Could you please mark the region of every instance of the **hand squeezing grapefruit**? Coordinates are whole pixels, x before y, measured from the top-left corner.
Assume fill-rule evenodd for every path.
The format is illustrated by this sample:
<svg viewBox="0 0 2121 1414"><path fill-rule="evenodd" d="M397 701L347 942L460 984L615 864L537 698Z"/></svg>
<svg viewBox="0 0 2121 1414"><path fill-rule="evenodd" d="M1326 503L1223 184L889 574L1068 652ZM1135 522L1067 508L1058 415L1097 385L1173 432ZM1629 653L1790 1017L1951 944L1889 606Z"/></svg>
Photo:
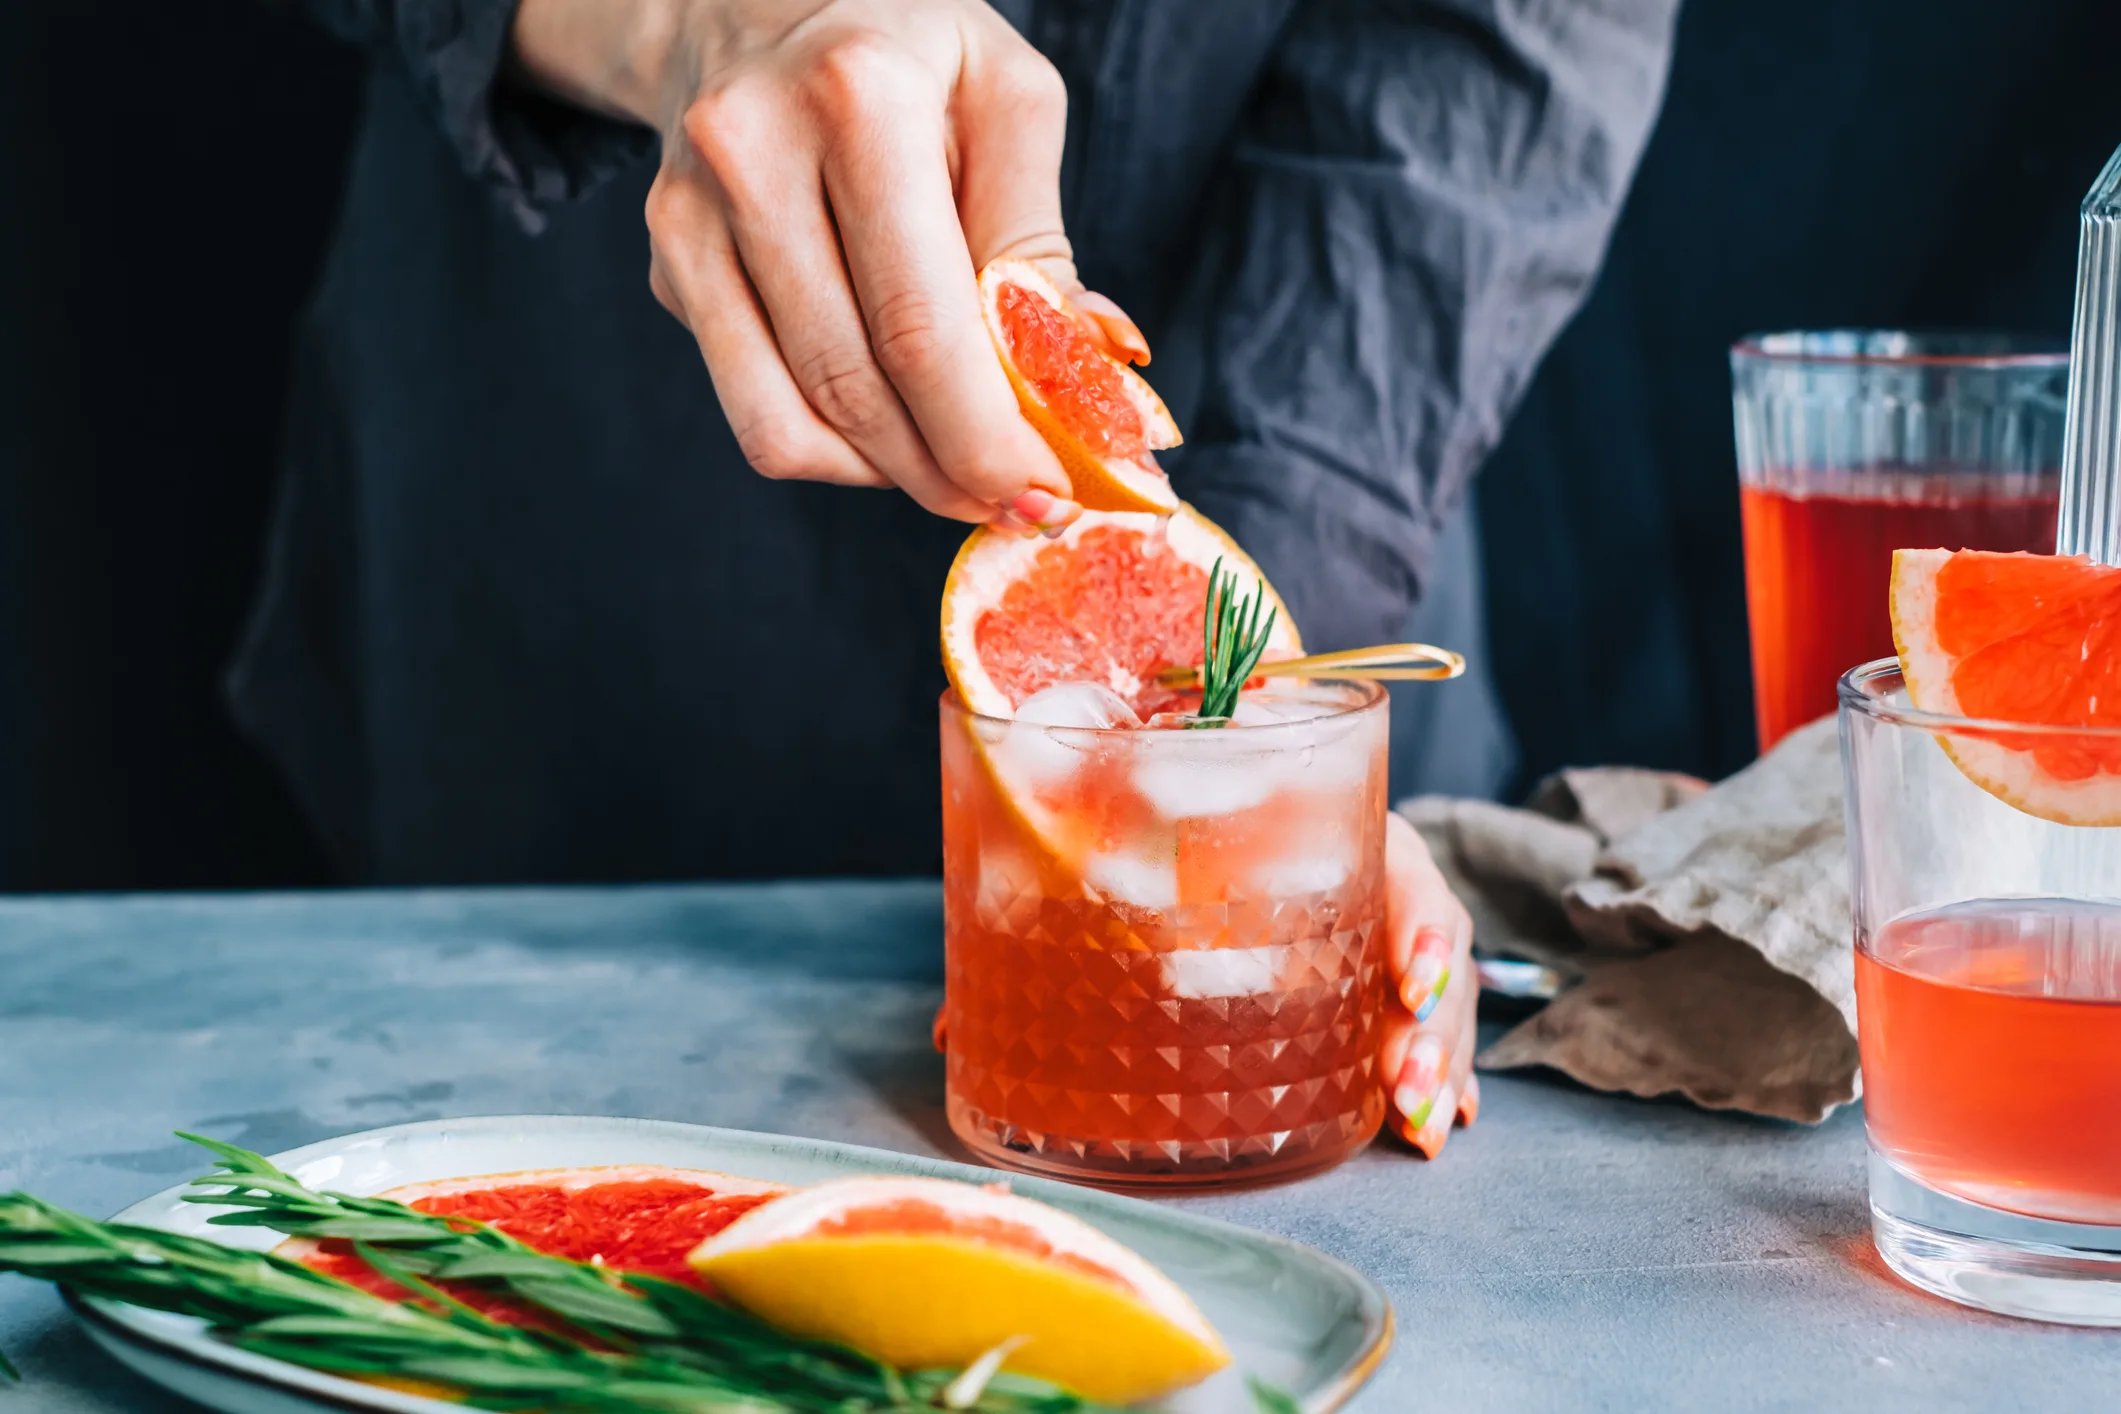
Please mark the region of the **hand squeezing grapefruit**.
<svg viewBox="0 0 2121 1414"><path fill-rule="evenodd" d="M1032 263L1005 259L990 263L979 275L983 314L992 340L1024 414L1049 444L1071 478L1072 498L1087 510L1167 514L1177 509L1178 499L1151 453L1180 444L1181 436L1164 404L1141 377L1099 347L1059 289Z"/></svg>
<svg viewBox="0 0 2121 1414"><path fill-rule="evenodd" d="M2100 566L2083 557L1929 549L1896 552L1891 593L1895 641L1911 700L1921 710L2035 727L2093 729L2078 733L1998 730L1939 739L1963 772L1987 792L2035 816L2070 825L2121 825L2121 567Z"/></svg>

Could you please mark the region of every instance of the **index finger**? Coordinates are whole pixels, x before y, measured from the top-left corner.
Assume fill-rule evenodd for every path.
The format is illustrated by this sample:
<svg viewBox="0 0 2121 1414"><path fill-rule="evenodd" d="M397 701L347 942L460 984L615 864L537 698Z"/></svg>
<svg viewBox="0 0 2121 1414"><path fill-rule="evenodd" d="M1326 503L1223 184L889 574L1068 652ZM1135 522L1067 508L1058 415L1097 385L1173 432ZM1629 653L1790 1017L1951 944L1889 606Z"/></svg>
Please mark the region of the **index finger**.
<svg viewBox="0 0 2121 1414"><path fill-rule="evenodd" d="M952 483L982 501L1003 506L1034 487L1067 497L1070 481L1054 454L1023 416L987 333L970 252L958 219L946 156L941 110L904 103L894 118L866 125L863 138L826 154L825 184L878 362L891 379L938 464Z"/></svg>

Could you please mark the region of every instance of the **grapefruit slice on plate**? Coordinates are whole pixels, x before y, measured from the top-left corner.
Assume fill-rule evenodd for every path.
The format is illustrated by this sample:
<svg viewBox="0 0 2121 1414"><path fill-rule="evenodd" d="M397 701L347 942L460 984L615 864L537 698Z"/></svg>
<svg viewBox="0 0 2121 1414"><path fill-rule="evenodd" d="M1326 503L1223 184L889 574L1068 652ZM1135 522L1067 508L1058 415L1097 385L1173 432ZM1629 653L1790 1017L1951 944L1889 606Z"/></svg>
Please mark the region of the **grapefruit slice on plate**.
<svg viewBox="0 0 2121 1414"><path fill-rule="evenodd" d="M541 1252L575 1261L598 1262L616 1270L695 1283L687 1257L699 1244L786 1189L783 1185L714 1172L643 1165L629 1165L482 1175L402 1186L377 1195L430 1214L459 1216L486 1222ZM344 1243L293 1237L278 1246L277 1253L376 1294L400 1300L410 1294L371 1268ZM474 1294L466 1298L504 1320L523 1318L503 1301Z"/></svg>
<svg viewBox="0 0 2121 1414"><path fill-rule="evenodd" d="M1990 731L1939 736L1940 743L1964 773L1985 791L2032 815L2070 825L2121 825L2121 567L2100 566L2083 557L1925 549L1895 552L1891 594L1893 633L1910 699L1920 710L2030 726L2115 730L2118 734Z"/></svg>
<svg viewBox="0 0 2121 1414"><path fill-rule="evenodd" d="M1059 289L1031 262L1003 259L989 264L979 275L983 314L992 340L1024 414L1052 448L1071 478L1072 498L1088 510L1171 513L1179 501L1151 453L1180 444L1181 436L1164 403L1137 373L1103 351L1084 328Z"/></svg>
<svg viewBox="0 0 2121 1414"><path fill-rule="evenodd" d="M1268 651L1270 658L1302 654L1301 639L1288 612L1257 567L1225 532L1190 507L1179 503L1172 515L1087 512L1056 539L1025 538L982 526L968 536L946 578L941 607L942 652L946 673L962 704L979 715L1008 718L1029 696L1062 682L1087 681L1110 687L1144 718L1175 706L1182 696L1154 684L1158 668L1200 661L1203 615L1210 571L1218 558L1237 576L1240 597L1260 584L1276 617Z"/></svg>
<svg viewBox="0 0 2121 1414"><path fill-rule="evenodd" d="M766 1203L707 1242L691 1257L695 1269L725 1295L781 1330L850 1345L902 1369L969 1366L998 1347L1010 1346L1003 1367L1052 1382L1093 1400L1125 1405L1195 1383L1229 1362L1223 1342L1184 1292L1133 1251L1071 1215L999 1189L928 1178L862 1177L823 1183Z"/></svg>

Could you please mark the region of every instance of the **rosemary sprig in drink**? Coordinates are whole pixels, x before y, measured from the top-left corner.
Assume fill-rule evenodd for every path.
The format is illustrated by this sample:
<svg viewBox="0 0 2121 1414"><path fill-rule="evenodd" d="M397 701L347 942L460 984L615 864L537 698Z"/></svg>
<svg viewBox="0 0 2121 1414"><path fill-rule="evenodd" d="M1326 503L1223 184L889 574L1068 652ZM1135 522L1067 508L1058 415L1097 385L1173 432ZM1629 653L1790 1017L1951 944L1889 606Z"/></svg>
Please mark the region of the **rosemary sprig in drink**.
<svg viewBox="0 0 2121 1414"><path fill-rule="evenodd" d="M1201 671L1202 699L1195 727L1225 726L1236 706L1241 689L1252 674L1269 643L1278 610L1266 607L1265 585L1256 583L1244 599L1236 598L1237 573L1224 571L1222 557L1217 558L1212 569L1203 614L1204 647Z"/></svg>

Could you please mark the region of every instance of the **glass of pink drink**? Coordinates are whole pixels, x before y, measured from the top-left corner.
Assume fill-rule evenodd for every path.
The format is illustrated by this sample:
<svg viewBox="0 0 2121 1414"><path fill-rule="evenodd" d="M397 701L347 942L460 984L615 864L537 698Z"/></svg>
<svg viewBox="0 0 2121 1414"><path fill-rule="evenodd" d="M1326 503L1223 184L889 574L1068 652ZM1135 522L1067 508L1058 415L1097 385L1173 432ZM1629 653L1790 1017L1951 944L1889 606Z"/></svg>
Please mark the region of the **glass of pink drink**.
<svg viewBox="0 0 2121 1414"><path fill-rule="evenodd" d="M1915 1285L1963 1303L2022 1317L2121 1326L2121 827L2067 825L2028 814L1969 781L1949 753L2006 737L2021 745L2112 751L2121 729L2009 728L1913 710L1896 659L1852 669L1840 682L1841 724L1857 941L1854 961L1875 1244L1890 1267Z"/></svg>
<svg viewBox="0 0 2121 1414"><path fill-rule="evenodd" d="M948 1118L956 1134L983 1159L1002 1166L1105 1185L1170 1187L1282 1178L1333 1166L1368 1145L1382 1123L1386 1098L1376 1070L1383 1007L1387 698L1377 683L1290 679L1246 696L1238 723L1217 730L1064 727L972 715L947 695L942 704Z"/></svg>

